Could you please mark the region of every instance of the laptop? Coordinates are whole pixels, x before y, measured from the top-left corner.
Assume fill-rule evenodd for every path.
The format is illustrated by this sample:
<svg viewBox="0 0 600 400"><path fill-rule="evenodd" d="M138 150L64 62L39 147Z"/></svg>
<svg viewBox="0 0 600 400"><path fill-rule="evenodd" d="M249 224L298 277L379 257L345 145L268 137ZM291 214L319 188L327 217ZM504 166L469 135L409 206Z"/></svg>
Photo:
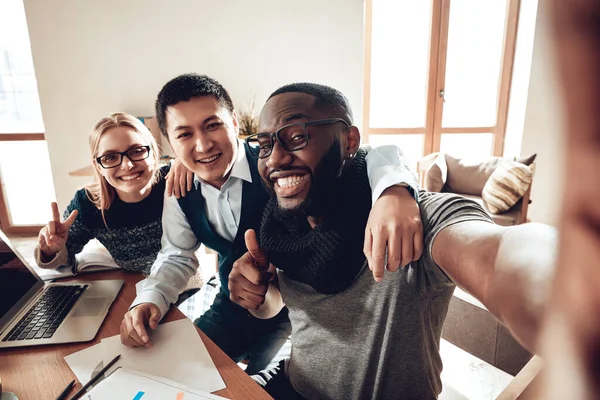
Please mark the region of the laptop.
<svg viewBox="0 0 600 400"><path fill-rule="evenodd" d="M20 347L49 344L81 342L88 341L94 338L123 284L123 280L105 280L85 282L52 283L44 282L35 272L9 241L2 231L0 231L0 348Z"/></svg>

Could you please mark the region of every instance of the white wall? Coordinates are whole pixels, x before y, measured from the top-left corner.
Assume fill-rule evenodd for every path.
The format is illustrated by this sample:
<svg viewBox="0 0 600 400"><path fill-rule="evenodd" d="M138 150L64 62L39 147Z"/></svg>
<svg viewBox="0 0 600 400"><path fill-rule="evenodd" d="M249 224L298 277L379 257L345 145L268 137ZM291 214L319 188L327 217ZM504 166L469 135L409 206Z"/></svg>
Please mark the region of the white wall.
<svg viewBox="0 0 600 400"><path fill-rule="evenodd" d="M534 178L531 197L533 202L530 206L528 215L532 221L548 223L556 226L558 222L562 196L564 175L563 116L562 104L560 103L561 93L559 89L555 68L555 63L549 28L547 2L540 0L533 50L532 63L521 150L521 154L525 155L534 153L538 154L536 161L537 166Z"/></svg>
<svg viewBox="0 0 600 400"><path fill-rule="evenodd" d="M341 90L351 101L359 127L362 112L363 16L363 0L256 0L176 0L112 0L92 1L70 0L24 0L31 44L57 197L61 209L65 207L75 192L88 179L68 177L68 172L90 163L87 144L88 131L98 119L113 111L124 111L141 116L153 115L153 102L162 85L180 73L195 72L206 74L219 80L229 91L238 107L244 102L249 104L255 96L259 109L271 92L281 85L295 81L310 81L327 84Z"/></svg>

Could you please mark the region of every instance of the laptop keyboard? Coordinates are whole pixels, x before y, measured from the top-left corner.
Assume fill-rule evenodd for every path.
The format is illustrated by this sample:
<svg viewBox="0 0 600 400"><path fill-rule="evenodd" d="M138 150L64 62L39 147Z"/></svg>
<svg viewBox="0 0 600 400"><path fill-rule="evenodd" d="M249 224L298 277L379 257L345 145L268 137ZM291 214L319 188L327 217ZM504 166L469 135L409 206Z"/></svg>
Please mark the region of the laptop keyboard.
<svg viewBox="0 0 600 400"><path fill-rule="evenodd" d="M79 286L75 285L69 286L52 286L48 287L32 308L25 314L19 322L2 341L28 340L44 338L45 339L52 337L64 319L87 287L86 285Z"/></svg>

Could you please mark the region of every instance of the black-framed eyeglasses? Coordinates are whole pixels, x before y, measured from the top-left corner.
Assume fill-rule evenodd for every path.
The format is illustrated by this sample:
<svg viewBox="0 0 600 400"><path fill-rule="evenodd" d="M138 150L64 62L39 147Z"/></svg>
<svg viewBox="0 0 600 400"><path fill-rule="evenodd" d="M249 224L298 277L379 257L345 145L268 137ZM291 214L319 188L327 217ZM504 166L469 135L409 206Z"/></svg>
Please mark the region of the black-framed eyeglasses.
<svg viewBox="0 0 600 400"><path fill-rule="evenodd" d="M302 149L308 145L309 138L306 131L306 127L316 125L334 124L340 122L346 125L346 127L351 127L343 118L332 118L298 123L289 124L282 127L272 133L258 133L250 136L245 140L249 147L251 152L254 156L262 159L270 156L276 141L280 144L282 148L288 152L293 152Z"/></svg>
<svg viewBox="0 0 600 400"><path fill-rule="evenodd" d="M147 146L137 146L130 149L124 152L117 152L105 154L101 156L96 158L96 160L102 167L106 169L115 168L121 165L123 160L123 157L126 156L132 161L140 161L145 159L149 157L150 153L150 146L146 145Z"/></svg>

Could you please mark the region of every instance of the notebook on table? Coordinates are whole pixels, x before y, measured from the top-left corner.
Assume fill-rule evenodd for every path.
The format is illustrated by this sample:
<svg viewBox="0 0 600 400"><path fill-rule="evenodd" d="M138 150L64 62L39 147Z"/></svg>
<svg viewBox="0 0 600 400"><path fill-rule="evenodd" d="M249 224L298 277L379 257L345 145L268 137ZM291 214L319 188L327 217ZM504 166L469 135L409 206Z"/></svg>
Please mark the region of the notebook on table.
<svg viewBox="0 0 600 400"><path fill-rule="evenodd" d="M75 256L76 260L76 265L73 269L71 266L65 265L55 269L45 269L37 266L33 257L25 259L29 266L33 268L35 272L42 280L47 281L69 277L82 273L94 272L117 269L121 268L113 259L107 249L98 245L94 246L91 241L81 252Z"/></svg>

